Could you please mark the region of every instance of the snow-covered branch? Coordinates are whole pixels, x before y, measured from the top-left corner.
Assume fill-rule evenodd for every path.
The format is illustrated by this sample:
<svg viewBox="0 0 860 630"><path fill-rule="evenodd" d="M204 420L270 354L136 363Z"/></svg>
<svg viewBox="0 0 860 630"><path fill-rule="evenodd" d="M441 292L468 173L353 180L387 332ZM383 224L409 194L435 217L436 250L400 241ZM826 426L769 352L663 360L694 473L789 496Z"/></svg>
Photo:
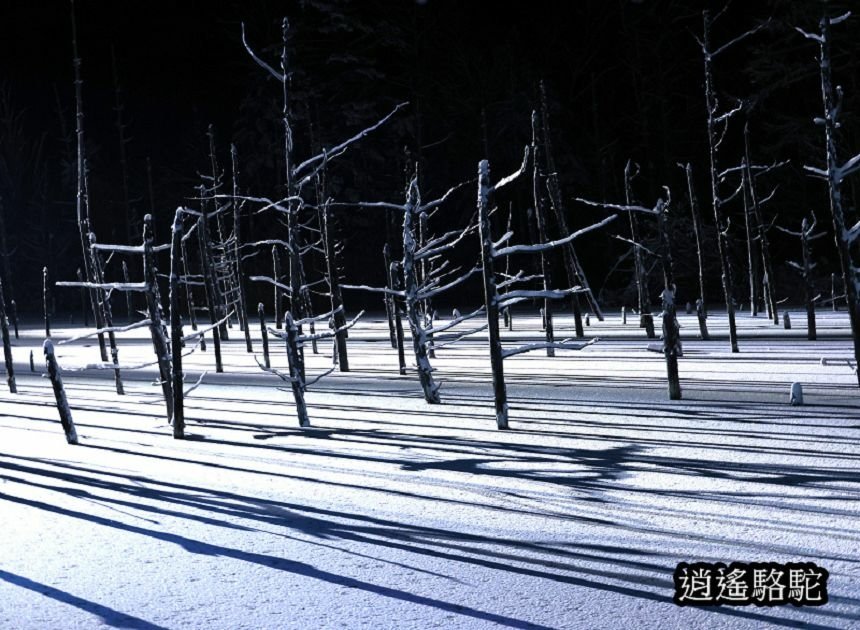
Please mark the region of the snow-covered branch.
<svg viewBox="0 0 860 630"><path fill-rule="evenodd" d="M513 182L526 172L530 153L530 149L528 145L526 145L524 151L524 155L522 163L519 169L515 172L499 180L496 184L491 187L491 191L495 192Z"/></svg>
<svg viewBox="0 0 860 630"><path fill-rule="evenodd" d="M266 276L250 276L248 280L259 282L265 282L271 284L276 287L284 291L289 295L292 291L290 286L284 284L277 281L270 277Z"/></svg>
<svg viewBox="0 0 860 630"><path fill-rule="evenodd" d="M485 307L482 305L481 307L469 314L459 316L439 326L434 325L426 329L424 333L431 334L435 334L443 332L452 328L463 322L478 316L485 312Z"/></svg>
<svg viewBox="0 0 860 630"><path fill-rule="evenodd" d="M758 25L739 35L721 46L714 51L710 53L711 58L715 57L726 50L763 29L770 25L771 21L771 18L769 18Z"/></svg>
<svg viewBox="0 0 860 630"><path fill-rule="evenodd" d="M285 82L287 78L284 74L277 72L274 68L257 56L248 43L246 37L244 24L242 21L241 26L241 32L242 42L246 50L255 62L262 68L271 74L274 78L280 82Z"/></svg>
<svg viewBox="0 0 860 630"><path fill-rule="evenodd" d="M349 146L362 139L383 125L401 109L409 104L404 102L395 106L393 110L373 125L364 129L342 143L306 160L298 165L293 170L293 175L298 177L303 170L315 164L320 163L312 172L305 176L299 184L300 187L312 179L325 165L328 160L342 155L349 147Z"/></svg>
<svg viewBox="0 0 860 630"><path fill-rule="evenodd" d="M366 285L356 285L345 284L341 285L341 289L361 290L380 293L383 293L397 297L405 298L405 292L402 290L399 291L386 288L374 287Z"/></svg>
<svg viewBox="0 0 860 630"><path fill-rule="evenodd" d="M460 284L476 273L480 272L483 268L479 267L475 267L456 279L444 285L432 289L419 291L417 295L417 300L427 300L450 289Z"/></svg>
<svg viewBox="0 0 860 630"><path fill-rule="evenodd" d="M493 252L493 257L501 257L516 253L532 253L546 251L564 245L585 234L605 226L616 219L618 215L612 215L597 223L572 233L564 238L533 245L517 245L509 246ZM645 210L650 213L654 213L654 210ZM639 208L636 206L629 206L629 208ZM592 204L595 205L604 205L602 204Z"/></svg>
<svg viewBox="0 0 860 630"><path fill-rule="evenodd" d="M593 338L586 342L573 342L570 340L564 340L560 342L540 342L531 344L527 344L519 347L502 351L503 358L506 358L531 351L549 348L575 350L580 350L597 342L599 338Z"/></svg>
<svg viewBox="0 0 860 630"><path fill-rule="evenodd" d="M202 384L203 379L208 373L208 371L203 371L200 375L195 384L190 387L183 392L183 396L186 397L195 390Z"/></svg>
<svg viewBox="0 0 860 630"><path fill-rule="evenodd" d="M111 283L98 283L70 281L57 281L54 286L109 290L128 291L138 291L145 292L148 288L147 283L121 283L117 282Z"/></svg>
<svg viewBox="0 0 860 630"><path fill-rule="evenodd" d="M123 327L107 327L94 330L88 333L67 339L58 342L57 345L63 345L72 343L84 339L96 336L101 334L126 332L135 329L149 326L152 322L148 319L143 320Z"/></svg>
<svg viewBox="0 0 860 630"><path fill-rule="evenodd" d="M227 322L230 317L232 317L235 311L230 311L227 315L214 323L188 335L182 337L183 342L193 341L194 340L203 337L206 333Z"/></svg>

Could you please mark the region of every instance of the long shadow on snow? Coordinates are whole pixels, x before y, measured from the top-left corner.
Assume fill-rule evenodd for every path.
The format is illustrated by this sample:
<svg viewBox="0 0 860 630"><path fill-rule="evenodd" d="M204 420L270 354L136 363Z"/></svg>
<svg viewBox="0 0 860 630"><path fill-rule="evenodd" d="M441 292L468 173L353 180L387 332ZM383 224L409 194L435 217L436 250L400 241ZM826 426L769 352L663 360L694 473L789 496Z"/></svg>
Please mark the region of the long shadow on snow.
<svg viewBox="0 0 860 630"><path fill-rule="evenodd" d="M27 589L56 600L76 607L99 617L103 623L111 627L144 630L166 630L166 628L95 602L81 598L46 584L34 581L22 576L0 569L0 579L16 586Z"/></svg>
<svg viewBox="0 0 860 630"><path fill-rule="evenodd" d="M250 498L232 494L213 492L200 488L155 482L161 485L190 489L195 495L190 501L200 500L199 493L208 493L213 497L203 501L202 509L215 509L220 498L247 500L252 507L240 510L236 516L278 523L315 537L349 540L394 548L439 559L475 564L487 568L601 590L668 604L668 596L631 587L602 583L580 577L550 572L539 568L516 566L511 562L530 563L539 567L571 571L658 588L667 593L671 592L671 582L667 579L631 575L627 572L587 569L551 560L523 557L523 551L580 557L584 554L535 543L493 538L412 525L366 516ZM429 606L510 627L544 627L508 617L480 611L318 569L305 563L213 544L170 533L158 531L29 499L0 493L0 498L67 516L176 544L191 553L232 558L417 604ZM768 615L732 609L716 609L708 612L762 621L785 627L826 628L806 622L774 618ZM646 569L668 574L668 568L658 564L628 560L619 562L629 569ZM160 500L176 501L177 492L146 489ZM620 559L596 554L585 554L587 561L598 559L618 564ZM502 545L511 550L503 552L477 547L483 544ZM815 616L844 617L841 613L815 609ZM597 545L601 552L628 553L623 549ZM364 525L338 523L335 519L348 519ZM302 510L319 516L299 515L295 510ZM132 487L139 493L140 487Z"/></svg>

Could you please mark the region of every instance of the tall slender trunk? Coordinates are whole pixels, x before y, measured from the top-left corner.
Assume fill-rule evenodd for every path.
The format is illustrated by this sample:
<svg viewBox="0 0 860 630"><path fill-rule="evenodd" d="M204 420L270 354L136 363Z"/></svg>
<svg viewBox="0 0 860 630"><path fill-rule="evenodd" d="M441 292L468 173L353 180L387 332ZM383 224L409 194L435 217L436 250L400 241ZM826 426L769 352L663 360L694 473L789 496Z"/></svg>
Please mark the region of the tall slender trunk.
<svg viewBox="0 0 860 630"><path fill-rule="evenodd" d="M705 341L710 339L707 327L707 310L703 251L703 237L704 233L702 217L693 185L692 170L689 162L684 167L692 216L692 222L696 245L698 266L699 294L696 305L696 309L700 332L700 338Z"/></svg>
<svg viewBox="0 0 860 630"><path fill-rule="evenodd" d="M247 352L252 354L253 350L248 323L247 302L247 293L244 275L241 246L241 221L240 213L242 205L238 198L238 174L237 153L235 144L231 144L231 156L233 191L232 198L233 220L233 244L232 253L237 293L237 313L241 329L244 333Z"/></svg>
<svg viewBox="0 0 860 630"><path fill-rule="evenodd" d="M216 284L211 266L211 259L209 255L207 220L205 210L198 220L197 227L199 247L201 252L202 272L210 324L214 325L219 320L216 294ZM223 372L223 367L221 355L221 332L218 326L214 326L211 331L216 364L216 372ZM205 207L205 203L200 206Z"/></svg>
<svg viewBox="0 0 860 630"><path fill-rule="evenodd" d="M487 320L492 377L497 428L504 430L509 428L507 396L505 383L502 348L500 336L498 306L499 298L494 269L493 246L489 215L491 186L490 181L489 164L488 160L480 160L478 174L478 217L481 248L482 273Z"/></svg>
<svg viewBox="0 0 860 630"><path fill-rule="evenodd" d="M717 143L718 143L716 126L718 123L715 117L717 110L716 97L714 92L711 63L710 38L711 17L709 11L705 10L703 14L703 37L704 63L705 97L707 113L707 127L710 171L712 204L718 236L718 248L721 265L721 278L728 320L730 344L732 353L739 353L733 294L733 280L728 251L728 240L723 227L723 220L721 208L722 204L719 194Z"/></svg>
<svg viewBox="0 0 860 630"><path fill-rule="evenodd" d="M17 389L16 384L9 331L6 314L3 280L0 276L0 333L2 333L2 338L4 357L4 361L8 386L11 393L17 393Z"/></svg>
<svg viewBox="0 0 860 630"><path fill-rule="evenodd" d="M558 171L555 163L551 145L551 135L549 123L549 114L545 87L542 81L540 85L541 95L541 115L545 170L547 174L547 190L549 194L550 203L561 237L571 232L568 226L565 207L558 178ZM591 310L600 321L604 319L601 309L590 287L582 266L572 243L568 243L563 249L564 260L570 286L580 286L585 290L583 294ZM578 292L572 295L572 304L577 338L584 336L581 311Z"/></svg>
<svg viewBox="0 0 860 630"><path fill-rule="evenodd" d="M768 233L768 228L765 223L755 187L755 180L751 170L749 133L748 124L744 130L744 140L745 154L744 163L745 169L744 176L746 180L749 197L749 201L755 222L756 236L759 244L764 274L763 290L768 312L774 325L779 325L779 313L774 286L774 275Z"/></svg>
<svg viewBox="0 0 860 630"><path fill-rule="evenodd" d="M860 386L860 304L858 300L860 292L860 267L852 258L850 250L851 241L846 225L839 178L837 174L840 166L836 146L836 123L834 105L834 91L832 85L830 18L826 13L821 22L820 55L820 69L826 143L826 158L829 200L833 222L835 242L839 257L853 339L855 360L857 368L855 372Z"/></svg>
<svg viewBox="0 0 860 630"><path fill-rule="evenodd" d="M100 296L99 303L99 309L102 321L108 330L108 337L110 348L111 360L113 364L116 391L118 395L124 395L124 389L119 366L118 355L115 332L110 330L113 326L113 319L112 310L108 293L102 289L98 289L96 293ZM94 277L97 283L105 283L103 265L98 252L95 248L96 242L95 234L90 233L89 237L92 260L91 261Z"/></svg>
<svg viewBox="0 0 860 630"><path fill-rule="evenodd" d="M668 208L661 200L657 207L659 212L657 216L658 229L660 240L660 258L664 279L664 289L662 295L662 306L663 350L667 367L668 392L670 400L680 400L682 396L678 367L678 359L681 354L680 328L676 316L676 306L675 297L676 289L672 267L671 245L667 221Z"/></svg>
<svg viewBox="0 0 860 630"><path fill-rule="evenodd" d="M407 191L407 201L403 221L403 251L402 268L405 298L406 316L409 323L419 379L427 402L433 404L441 402L438 391L439 387L434 381L432 373L433 369L429 361L427 350L428 341L425 331L419 296L418 272L415 258L416 244L414 219L418 201L417 180L413 178Z"/></svg>
<svg viewBox="0 0 860 630"><path fill-rule="evenodd" d="M533 110L531 119L532 129L532 148L533 154L532 193L539 243L544 243L548 242L546 223L546 211L541 183L541 176L537 142L538 126L537 113ZM544 318L545 336L547 344L546 352L548 357L555 357L555 350L551 345L554 341L554 331L552 313L552 301L545 297L543 306ZM540 262L543 290L548 291L552 289L551 265L548 252L540 251Z"/></svg>
<svg viewBox="0 0 860 630"><path fill-rule="evenodd" d="M640 328L645 328L647 338L654 338L656 335L655 331L646 269L641 249L641 238L639 228L639 218L636 212L629 212L628 216L631 230L631 238L634 243L633 247L634 261L634 271L637 290L638 307L640 315ZM632 162L628 160L624 173L626 204L631 205L635 202L632 188L632 181L635 176Z"/></svg>
<svg viewBox="0 0 860 630"><path fill-rule="evenodd" d="M172 227L170 267L170 292L169 296L170 320L172 399L172 415L170 419L173 427L173 438L178 439L183 439L185 426L184 409L184 376L182 366L182 339L183 335L180 309L179 286L181 247L183 228L182 209L177 209Z"/></svg>
<svg viewBox="0 0 860 630"><path fill-rule="evenodd" d="M152 216L147 214L144 218L143 231L143 255L144 281L146 285L145 294L150 325L150 331L159 369L159 376L166 407L168 420L173 418L173 398L170 363L170 350L164 331L162 310L156 294L157 276L154 261L152 224Z"/></svg>
<svg viewBox="0 0 860 630"><path fill-rule="evenodd" d="M758 257L755 249L756 245L751 218L752 210L752 183L748 177L750 170L745 160L743 164L744 170L742 178L744 209L744 223L747 251L749 296L750 300L750 314L754 317L758 317Z"/></svg>
<svg viewBox="0 0 860 630"><path fill-rule="evenodd" d="M10 305L15 305L13 277L10 261L11 255L8 248L6 239L5 212L2 195L0 197L0 260L2 260L2 268L0 268L0 281L4 281ZM12 322L14 329L16 339L19 339L18 325L16 309L12 307Z"/></svg>
<svg viewBox="0 0 860 630"><path fill-rule="evenodd" d="M395 308L394 304L395 298L387 293L383 293L386 312L386 317L388 322L389 336L392 348L397 348L398 346L396 335L394 319ZM393 289L391 282L391 263L390 245L386 242L383 248L383 257L385 266L386 288Z"/></svg>
<svg viewBox="0 0 860 630"><path fill-rule="evenodd" d="M89 207L83 123L84 122L81 67L81 59L78 52L76 18L74 0L71 0L71 14L74 77L76 112L76 162L77 166L76 175L76 211L82 255L84 260L84 275L88 283L93 283L93 275L90 262L88 235L91 230L89 215ZM89 289L89 295L90 303L98 328L102 328L97 313L97 301L95 289ZM102 362L108 362L104 334L97 335Z"/></svg>
<svg viewBox="0 0 860 630"><path fill-rule="evenodd" d="M341 330L346 324L339 274L337 247L332 224L333 217L329 205L325 203L322 210L322 224L326 265L329 279L330 304L333 312L333 324L336 330L335 341L338 360L338 367L341 372L349 372L349 366L347 348L346 330Z"/></svg>

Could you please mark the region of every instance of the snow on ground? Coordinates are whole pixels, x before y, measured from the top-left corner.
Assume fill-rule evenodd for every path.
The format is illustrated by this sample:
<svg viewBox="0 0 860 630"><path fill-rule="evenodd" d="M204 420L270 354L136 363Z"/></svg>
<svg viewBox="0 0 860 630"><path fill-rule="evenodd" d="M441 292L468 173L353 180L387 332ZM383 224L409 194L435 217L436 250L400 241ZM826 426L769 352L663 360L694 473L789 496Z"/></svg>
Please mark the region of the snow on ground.
<svg viewBox="0 0 860 630"><path fill-rule="evenodd" d="M235 327L226 349L227 374L214 374L211 348L185 359L189 384L205 369L213 370L186 402L189 440L173 441L152 369L125 373L127 395L116 396L110 372L66 372L63 377L82 444L66 446L49 382L28 370L30 349L41 372L41 331L28 328L14 349L20 394L0 394L0 628L74 628L665 628L860 627L860 450L860 390L844 360L851 357L845 313L819 313L819 342L805 341L805 317L792 311L793 331L741 314L741 353L729 354L724 317L715 312L708 321L716 341L696 342L694 317L681 315L686 350L680 364L684 400L667 401L664 363L633 322L623 327L617 312L585 329L602 340L581 351L560 351L554 360L539 352L506 360L512 431L496 431L486 348L477 337L440 351L433 363L442 384L443 405L425 404L414 371L400 377L384 323L370 317L349 334L350 373L334 373L306 396L313 429L299 430L291 395L274 376L260 372ZM822 607L675 607L672 574L678 561L811 561L828 569L830 602ZM120 335L120 361L133 364L153 356L143 330ZM68 368L99 360L94 341L57 347L60 363ZM537 319L517 315L511 339L540 339ZM787 405L792 381L803 383L806 406ZM309 354L309 376L324 370L329 359ZM55 341L81 332L56 322ZM273 342L274 367L285 366L284 347ZM570 319L556 318L557 336L570 334Z"/></svg>

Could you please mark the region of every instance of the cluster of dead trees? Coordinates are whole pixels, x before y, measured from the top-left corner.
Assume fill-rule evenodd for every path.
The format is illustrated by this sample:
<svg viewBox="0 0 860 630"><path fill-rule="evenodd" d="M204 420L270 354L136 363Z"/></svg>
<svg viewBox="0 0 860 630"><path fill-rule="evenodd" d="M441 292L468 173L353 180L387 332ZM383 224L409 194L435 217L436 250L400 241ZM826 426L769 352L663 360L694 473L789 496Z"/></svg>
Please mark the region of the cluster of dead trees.
<svg viewBox="0 0 860 630"><path fill-rule="evenodd" d="M81 70L73 21L76 111L77 217L83 263L76 280L54 282L53 286L79 289L86 322L91 314L95 329L59 344L96 336L101 360L77 369L111 369L118 395L124 394L122 371L156 365L166 412L176 438L184 437L184 398L205 378L186 388L182 358L211 344L215 372L223 372L222 345L238 327L248 353L255 353L250 331L248 282L271 287L271 322L262 303L257 308L262 346L259 367L291 385L300 427L311 424L304 393L333 370L349 371L348 334L363 313L348 320L344 290L381 293L401 375L407 373L409 353L427 404L442 401L432 362L439 349L486 332L498 429L509 428L503 360L530 351L579 350L597 339L584 340L583 313L603 318L574 246L576 239L610 225L626 225L630 233L612 235L631 245L640 324L648 338L656 337L647 269L655 261L662 273L661 310L662 343L654 348L665 355L669 399L682 397L678 363L682 353L669 217L675 207L668 187L651 203L638 203L633 189L638 167L630 161L624 169L625 199L618 203L577 198L577 203L607 210L605 218L583 229L571 230L554 156L545 88L541 84L539 105L531 115L531 138L516 172L493 182L488 159L479 161L476 177L452 186L441 196L425 201L418 166L410 169L401 199L344 203L333 198L326 183L330 163L397 115L405 103L344 141L301 159L294 152L287 50L288 22L283 20L280 56L274 65L262 59L241 33L246 52L280 87L282 106L283 187L266 196L242 190L237 149L230 145L228 168L221 165L214 129L208 131L208 172L203 174L192 203L176 208L169 239L158 245L151 215L142 218L139 244L131 243L137 222L129 218L129 244L98 243L90 219ZM713 65L723 52L763 28L763 24L717 47L711 41L710 30L720 15L705 11L702 36L710 192L732 352L738 352L727 205L738 199L744 209L750 303L753 316L762 300L775 325L779 319L768 233L773 226L801 239L802 262L794 264L804 279L809 338L815 340L815 292L810 242L817 238L814 218L795 231L769 223L762 208L776 193L759 194L760 179L784 164L758 165L752 160L748 127L743 128L743 156L730 166L721 148L733 120L743 112L743 102L723 107L714 84ZM856 259L860 223L849 227L841 188L846 178L860 168L860 155L840 162L834 138L840 113L841 88L833 86L830 61L831 27L848 18L823 16L818 33L799 32L819 44L823 116L814 119L826 135L826 166L806 169L826 182L857 360L860 356L860 264ZM400 220L402 237L384 247L385 287L345 283L335 224L339 215L354 212L377 213ZM700 338L708 339L703 249L708 248L690 166L683 163L697 252L699 291L695 299ZM502 344L501 325L513 328L513 305L540 303L545 340L510 348ZM533 238L521 244L512 229L513 204L503 233L493 233L500 197L508 187L529 191L526 212ZM49 275L44 271L45 355L68 441L77 440L54 352L48 315ZM441 321L435 308L444 294L474 279L483 286L483 302L476 310ZM116 335L144 326L150 333L155 360L141 365L122 364ZM242 232L243 214L273 213L283 232L257 241ZM477 191L475 211L464 226L438 220L448 204L468 190ZM0 277L0 316L8 387L16 392L4 287ZM325 341L331 341L331 368L309 377L304 352L319 353ZM553 317L558 301L569 303L574 323L572 334L559 339ZM269 336L284 341L288 370L272 368ZM114 294L123 293L127 322L120 325L111 302ZM652 221L658 242L649 246L641 236L645 221ZM247 260L271 266L271 274L247 274ZM560 283L553 274L559 254L566 276ZM457 267L454 252L473 263ZM406 348L403 318L411 336L411 349ZM313 312L323 297L329 310ZM116 278L121 267L121 281L108 281L110 267Z"/></svg>

